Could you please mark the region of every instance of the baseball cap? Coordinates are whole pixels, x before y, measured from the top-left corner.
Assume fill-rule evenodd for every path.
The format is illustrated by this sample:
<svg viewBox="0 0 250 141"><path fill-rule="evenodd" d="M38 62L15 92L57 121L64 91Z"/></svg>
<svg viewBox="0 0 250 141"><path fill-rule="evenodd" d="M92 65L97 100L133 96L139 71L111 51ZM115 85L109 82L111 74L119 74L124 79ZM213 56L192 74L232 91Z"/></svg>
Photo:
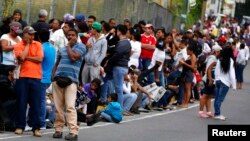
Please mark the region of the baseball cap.
<svg viewBox="0 0 250 141"><path fill-rule="evenodd" d="M221 42L226 43L227 39L226 41L226 37L222 36L220 37L219 37L218 41Z"/></svg>
<svg viewBox="0 0 250 141"><path fill-rule="evenodd" d="M145 26L146 28L153 27L153 25L151 24L146 24Z"/></svg>
<svg viewBox="0 0 250 141"><path fill-rule="evenodd" d="M125 17L124 22L126 22L130 23L130 21L127 17L126 19Z"/></svg>
<svg viewBox="0 0 250 141"><path fill-rule="evenodd" d="M40 9L39 14L39 16L48 16L48 14L47 10L43 9Z"/></svg>
<svg viewBox="0 0 250 141"><path fill-rule="evenodd" d="M68 13L64 15L64 21L67 22L72 21L74 18L75 20L74 16Z"/></svg>
<svg viewBox="0 0 250 141"><path fill-rule="evenodd" d="M92 26L92 28L98 31L101 31L102 27L102 25L98 22L94 22Z"/></svg>
<svg viewBox="0 0 250 141"><path fill-rule="evenodd" d="M11 22L9 26L11 27L9 28L15 32L15 33L19 34L23 33L22 29L22 25L18 22Z"/></svg>
<svg viewBox="0 0 250 141"><path fill-rule="evenodd" d="M221 51L223 49L217 44L215 44L212 48L213 51Z"/></svg>
<svg viewBox="0 0 250 141"><path fill-rule="evenodd" d="M193 32L190 28L189 30L188 28L187 33L193 33Z"/></svg>
<svg viewBox="0 0 250 141"><path fill-rule="evenodd" d="M228 41L228 42L233 43L234 41L233 37L232 39L231 37Z"/></svg>
<svg viewBox="0 0 250 141"><path fill-rule="evenodd" d="M31 34L36 33L36 32L33 27L29 26L27 26L23 29L23 33L27 33Z"/></svg>
<svg viewBox="0 0 250 141"><path fill-rule="evenodd" d="M85 20L85 16L81 13L80 13L76 15L75 20L78 21L84 21Z"/></svg>

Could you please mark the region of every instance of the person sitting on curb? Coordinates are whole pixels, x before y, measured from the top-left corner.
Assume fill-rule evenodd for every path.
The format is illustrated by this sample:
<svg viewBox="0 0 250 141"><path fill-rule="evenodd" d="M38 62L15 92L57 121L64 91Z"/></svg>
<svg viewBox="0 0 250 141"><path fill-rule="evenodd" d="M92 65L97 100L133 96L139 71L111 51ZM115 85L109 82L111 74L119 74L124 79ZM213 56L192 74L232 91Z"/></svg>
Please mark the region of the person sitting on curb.
<svg viewBox="0 0 250 141"><path fill-rule="evenodd" d="M117 103L118 97L119 96L115 93L113 93L108 96L108 100L109 104L107 106L104 110L101 110L89 117L88 116L86 120L87 122L87 126L91 126L98 122L102 119L106 120L105 121L117 123L121 122L123 118L122 109L122 108L118 101Z"/></svg>

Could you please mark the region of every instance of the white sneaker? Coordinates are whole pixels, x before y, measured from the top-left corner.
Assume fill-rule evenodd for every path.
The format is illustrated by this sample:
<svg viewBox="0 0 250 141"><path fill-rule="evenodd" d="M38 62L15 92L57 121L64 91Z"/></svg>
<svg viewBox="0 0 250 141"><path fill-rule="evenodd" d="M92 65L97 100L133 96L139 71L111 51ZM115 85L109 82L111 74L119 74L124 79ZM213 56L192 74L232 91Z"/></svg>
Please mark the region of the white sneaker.
<svg viewBox="0 0 250 141"><path fill-rule="evenodd" d="M24 131L27 132L32 130L32 127L31 127L27 125L26 126Z"/></svg>
<svg viewBox="0 0 250 141"><path fill-rule="evenodd" d="M46 130L46 127L41 127L40 130Z"/></svg>
<svg viewBox="0 0 250 141"><path fill-rule="evenodd" d="M214 119L218 120L222 120L225 121L226 119L226 117L222 115L217 115L219 116L214 116Z"/></svg>

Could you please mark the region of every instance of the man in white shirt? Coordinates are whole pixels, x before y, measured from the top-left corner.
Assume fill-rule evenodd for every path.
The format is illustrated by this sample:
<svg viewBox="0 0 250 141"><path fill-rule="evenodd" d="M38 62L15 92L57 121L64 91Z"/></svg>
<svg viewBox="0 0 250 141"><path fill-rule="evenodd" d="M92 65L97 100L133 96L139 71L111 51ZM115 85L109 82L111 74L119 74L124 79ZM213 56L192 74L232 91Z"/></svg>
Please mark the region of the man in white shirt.
<svg viewBox="0 0 250 141"><path fill-rule="evenodd" d="M58 51L58 50L62 48L63 47L65 47L68 43L68 38L67 40L66 36L69 30L74 28L74 23L72 22L65 22L62 28L63 29L59 29L56 31L54 33L50 39L50 41L56 48L57 53ZM78 39L77 42L80 43L81 43L81 41L78 35Z"/></svg>

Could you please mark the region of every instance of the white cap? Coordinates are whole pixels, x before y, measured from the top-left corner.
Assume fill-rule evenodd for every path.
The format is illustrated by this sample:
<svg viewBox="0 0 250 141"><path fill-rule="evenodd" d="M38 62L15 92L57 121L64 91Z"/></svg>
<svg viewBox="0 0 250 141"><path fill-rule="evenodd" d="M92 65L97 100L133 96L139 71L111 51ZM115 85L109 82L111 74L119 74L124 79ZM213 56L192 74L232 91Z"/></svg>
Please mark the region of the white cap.
<svg viewBox="0 0 250 141"><path fill-rule="evenodd" d="M215 44L212 48L213 51L221 51L223 49L217 44Z"/></svg>
<svg viewBox="0 0 250 141"><path fill-rule="evenodd" d="M43 9L40 9L39 14L39 16L48 16L48 14L47 10Z"/></svg>
<svg viewBox="0 0 250 141"><path fill-rule="evenodd" d="M187 32L192 33L193 33L193 30L192 29L188 29Z"/></svg>
<svg viewBox="0 0 250 141"><path fill-rule="evenodd" d="M232 39L231 37L228 42L233 43L234 41L233 37Z"/></svg>

